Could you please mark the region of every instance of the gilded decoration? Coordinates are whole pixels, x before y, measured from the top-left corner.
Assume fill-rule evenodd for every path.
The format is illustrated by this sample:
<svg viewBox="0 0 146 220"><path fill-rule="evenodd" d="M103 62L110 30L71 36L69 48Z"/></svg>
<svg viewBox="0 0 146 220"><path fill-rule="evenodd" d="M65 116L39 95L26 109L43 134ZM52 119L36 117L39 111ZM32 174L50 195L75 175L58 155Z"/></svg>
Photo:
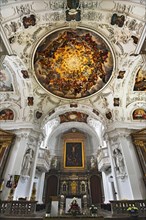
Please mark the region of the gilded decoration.
<svg viewBox="0 0 146 220"><path fill-rule="evenodd" d="M95 32L79 28L75 30L69 29L59 30L48 35L39 45L36 50L34 57L34 68L36 77L39 83L48 91L55 95L63 98L74 99L86 97L95 93L103 88L109 80L112 74L113 68L113 57L110 49L106 42L98 35Z"/></svg>

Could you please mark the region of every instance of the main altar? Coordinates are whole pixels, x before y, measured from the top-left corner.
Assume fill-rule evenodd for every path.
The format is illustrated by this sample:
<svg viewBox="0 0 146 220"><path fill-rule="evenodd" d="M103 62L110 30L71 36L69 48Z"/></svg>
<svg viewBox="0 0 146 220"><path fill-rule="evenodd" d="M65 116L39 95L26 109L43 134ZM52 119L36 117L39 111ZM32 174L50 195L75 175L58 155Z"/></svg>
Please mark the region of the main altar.
<svg viewBox="0 0 146 220"><path fill-rule="evenodd" d="M50 204L48 209L52 209L51 208L54 203L54 209L56 209L56 215L69 215L68 211L73 198L75 198L80 208L80 214L85 215L89 213L89 206L93 205L97 206L102 203L102 179L101 174L98 170L95 158L90 156L85 156L84 147L86 138L83 133L77 132L71 132L64 134L63 138L64 150L62 158L54 158L54 161L52 161L51 168L46 174L45 178L44 191L43 199L45 204Z"/></svg>

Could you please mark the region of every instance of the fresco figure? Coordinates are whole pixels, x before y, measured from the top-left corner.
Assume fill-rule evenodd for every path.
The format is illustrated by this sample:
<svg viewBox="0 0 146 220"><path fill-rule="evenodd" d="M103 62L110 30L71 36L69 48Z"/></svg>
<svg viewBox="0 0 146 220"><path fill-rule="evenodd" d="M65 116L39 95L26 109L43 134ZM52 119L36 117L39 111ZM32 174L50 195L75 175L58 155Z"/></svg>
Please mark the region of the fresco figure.
<svg viewBox="0 0 146 220"><path fill-rule="evenodd" d="M6 70L2 69L1 71L0 69L0 92L7 91L13 91L12 79L11 78L10 73Z"/></svg>
<svg viewBox="0 0 146 220"><path fill-rule="evenodd" d="M13 120L14 118L14 114L12 110L10 109L2 109L4 110L0 111L0 120Z"/></svg>
<svg viewBox="0 0 146 220"><path fill-rule="evenodd" d="M140 108L135 110L134 109L133 115L133 119L136 120L140 120L141 119L146 120L146 110Z"/></svg>

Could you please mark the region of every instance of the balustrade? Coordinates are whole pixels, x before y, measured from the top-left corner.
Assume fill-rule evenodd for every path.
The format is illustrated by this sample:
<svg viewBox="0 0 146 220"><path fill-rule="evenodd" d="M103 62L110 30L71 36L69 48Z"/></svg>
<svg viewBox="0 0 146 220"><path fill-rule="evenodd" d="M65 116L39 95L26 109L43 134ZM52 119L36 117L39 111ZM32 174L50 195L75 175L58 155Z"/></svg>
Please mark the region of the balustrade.
<svg viewBox="0 0 146 220"><path fill-rule="evenodd" d="M22 215L29 216L34 214L36 209L36 205L37 201L0 201L0 214L3 215L10 215L15 216L19 215L18 216Z"/></svg>
<svg viewBox="0 0 146 220"><path fill-rule="evenodd" d="M143 216L146 217L146 200L119 200L117 201L110 201L111 205L112 216L113 215L123 215L127 216L128 214L128 210L127 212L128 207L130 207L134 206L138 208L138 214L139 216Z"/></svg>

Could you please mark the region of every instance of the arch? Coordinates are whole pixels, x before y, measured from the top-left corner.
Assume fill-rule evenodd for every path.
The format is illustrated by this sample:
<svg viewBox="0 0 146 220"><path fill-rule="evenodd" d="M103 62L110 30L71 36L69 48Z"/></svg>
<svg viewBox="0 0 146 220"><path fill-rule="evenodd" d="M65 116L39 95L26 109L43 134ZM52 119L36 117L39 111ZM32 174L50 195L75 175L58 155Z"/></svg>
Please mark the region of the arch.
<svg viewBox="0 0 146 220"><path fill-rule="evenodd" d="M96 139L96 146L98 146L102 145L102 141L101 136L102 138L103 132L106 126L106 122L104 118L101 113L97 114L97 110L96 113L93 108L89 106L81 104L69 104L67 105L59 106L58 108L51 110L51 113L46 115L42 121L41 127L43 131L44 135L44 141L43 145L44 147L48 147L49 146L50 138L52 139L52 137L57 137L60 133L64 133L70 129L75 128L85 133L88 133L91 137ZM61 123L60 124L60 120L59 115L65 114L67 112L71 112L82 113L88 116L86 122L72 121L72 120L67 122Z"/></svg>
<svg viewBox="0 0 146 220"><path fill-rule="evenodd" d="M139 120L143 119L144 120L145 119L145 115L144 114L144 118L137 118L139 117L134 118L134 114L136 113L137 115L137 112L135 112L139 109L144 109L142 110L146 111L146 103L143 101L135 101L137 102L133 102L128 105L125 113L127 115L128 119L132 121L135 120Z"/></svg>
<svg viewBox="0 0 146 220"><path fill-rule="evenodd" d="M71 112L73 111L80 112L86 114L91 116L89 117L92 117L96 119L100 122L105 126L106 126L106 119L104 115L102 114L101 110L96 108L96 109L97 110L93 109L93 107L89 105L81 104L71 103L73 104L68 104L59 106L56 108L52 109L48 112L46 112L46 114L43 119L41 125L42 128L51 120L55 118L59 118L59 115L63 114L67 112Z"/></svg>

